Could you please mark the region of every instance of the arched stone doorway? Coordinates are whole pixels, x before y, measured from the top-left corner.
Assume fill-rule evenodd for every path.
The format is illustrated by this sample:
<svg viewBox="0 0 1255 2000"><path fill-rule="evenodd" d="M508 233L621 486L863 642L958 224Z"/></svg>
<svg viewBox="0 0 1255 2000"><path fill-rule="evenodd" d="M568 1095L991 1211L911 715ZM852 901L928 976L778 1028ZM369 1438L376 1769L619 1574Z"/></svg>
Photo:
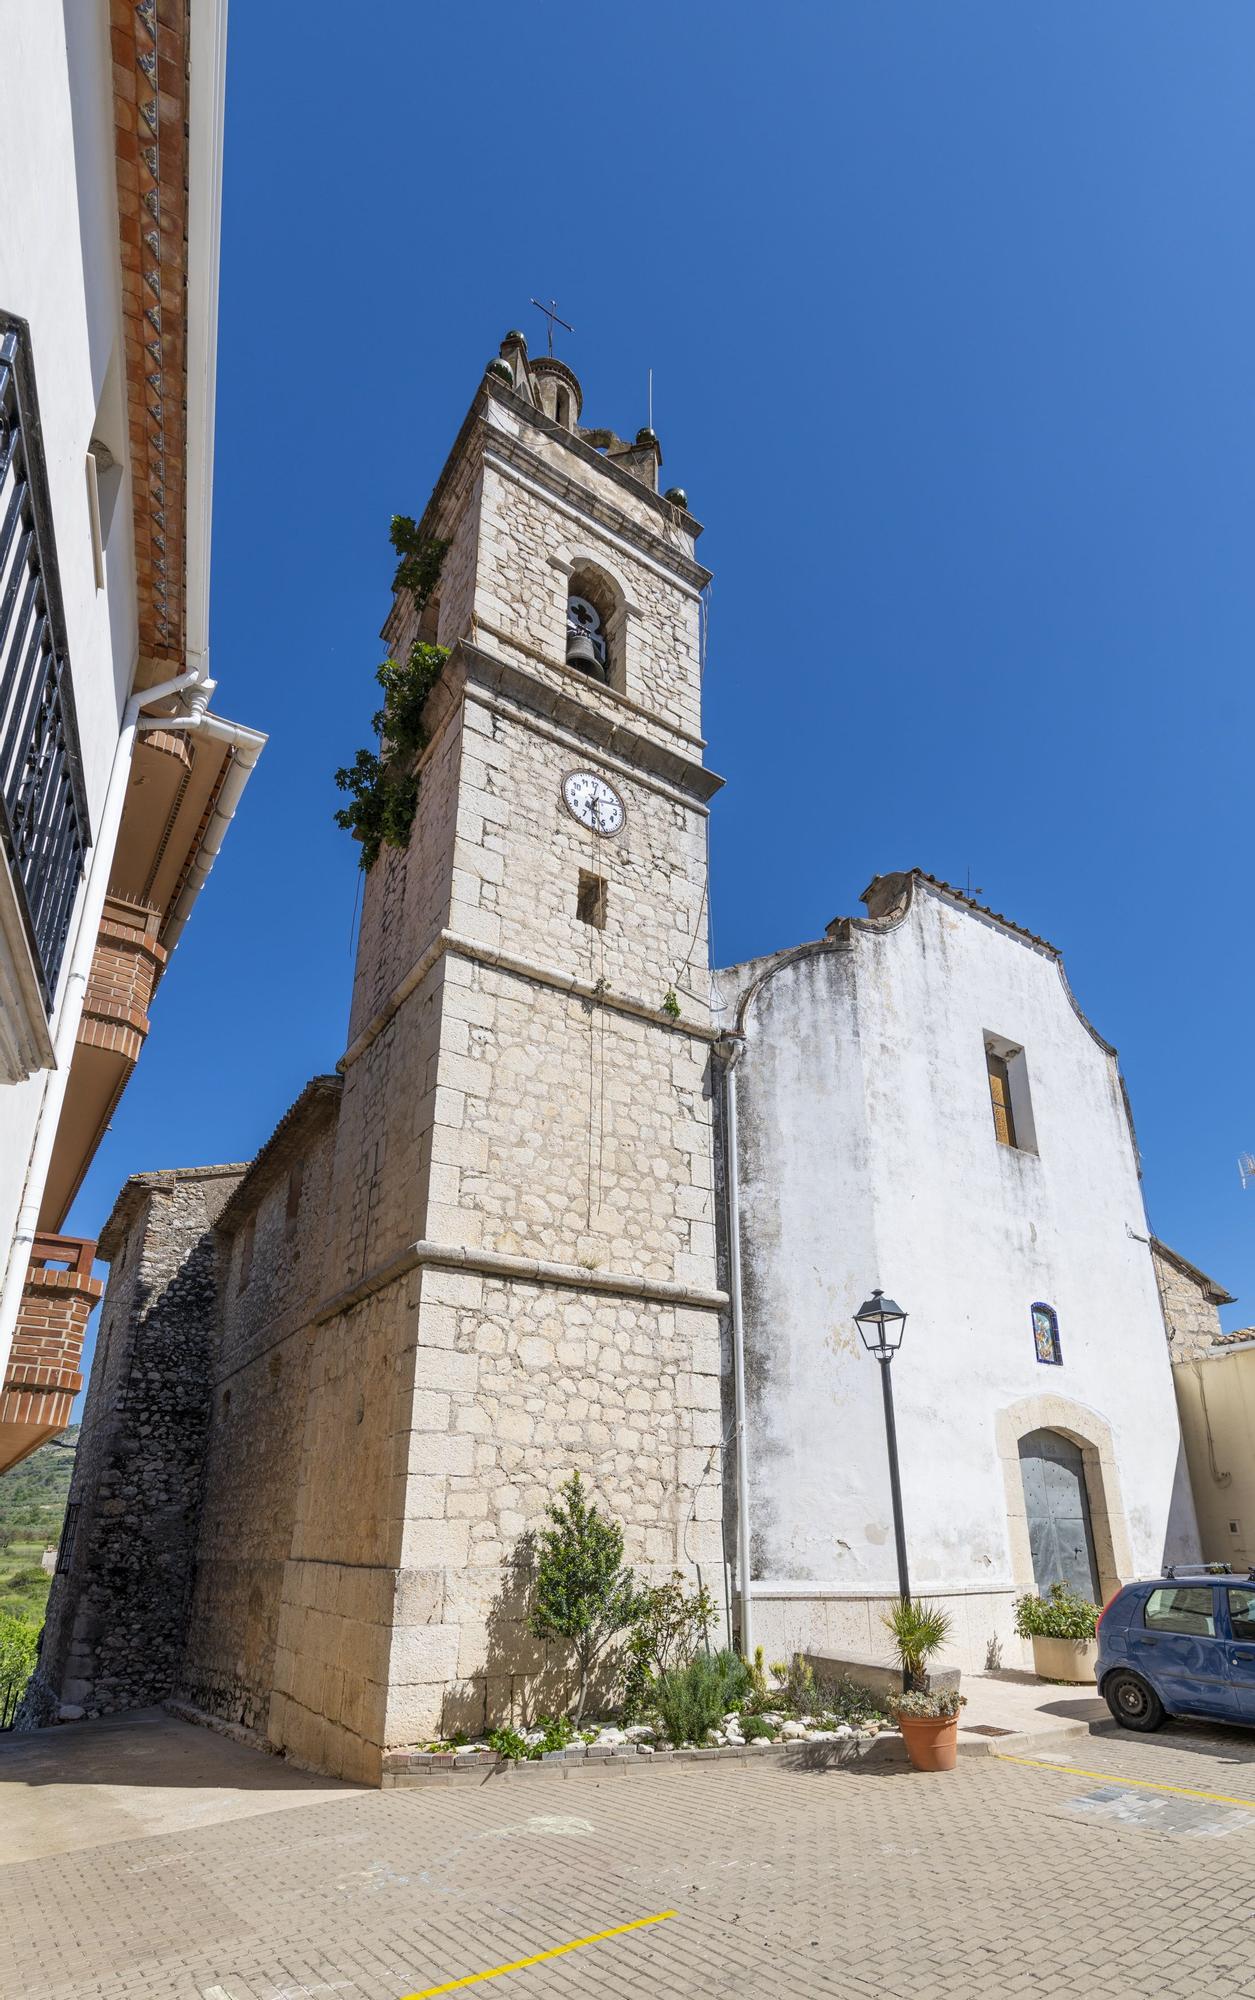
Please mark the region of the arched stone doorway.
<svg viewBox="0 0 1255 2000"><path fill-rule="evenodd" d="M997 1446L1003 1468L1012 1574L1017 1593L1039 1590L1020 1444L1043 1432L1051 1433L1079 1453L1089 1520L1089 1551L1096 1588L1093 1598L1101 1604L1134 1574L1131 1540L1120 1487L1111 1428L1096 1412L1060 1396L1046 1395L1023 1399L998 1413L996 1420Z"/></svg>

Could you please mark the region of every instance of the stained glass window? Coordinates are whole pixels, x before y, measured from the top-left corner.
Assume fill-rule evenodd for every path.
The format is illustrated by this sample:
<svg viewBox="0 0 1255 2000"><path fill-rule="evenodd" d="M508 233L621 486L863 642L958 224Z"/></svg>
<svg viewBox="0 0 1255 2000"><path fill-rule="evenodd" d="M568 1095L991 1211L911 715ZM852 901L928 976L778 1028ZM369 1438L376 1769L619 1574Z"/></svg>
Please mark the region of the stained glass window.
<svg viewBox="0 0 1255 2000"><path fill-rule="evenodd" d="M1032 1305L1031 1311L1036 1357L1041 1364L1061 1365L1062 1360L1057 1316L1053 1308L1047 1304L1038 1302Z"/></svg>

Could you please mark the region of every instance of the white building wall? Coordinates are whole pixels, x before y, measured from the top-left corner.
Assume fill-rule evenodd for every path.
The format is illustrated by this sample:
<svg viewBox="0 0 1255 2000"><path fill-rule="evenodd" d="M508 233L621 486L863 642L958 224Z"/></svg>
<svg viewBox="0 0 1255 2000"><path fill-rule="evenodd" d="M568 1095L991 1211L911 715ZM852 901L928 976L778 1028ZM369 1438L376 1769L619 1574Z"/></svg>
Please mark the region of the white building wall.
<svg viewBox="0 0 1255 2000"><path fill-rule="evenodd" d="M0 305L29 323L73 686L92 833L96 833L136 654L136 598L127 453L108 9L95 3L62 7L43 0L7 0L4 22L4 60L0 67L0 188L4 189L3 225L0 229ZM47 1077L39 1071L21 1083L0 1084L0 1247L10 1243ZM93 434L102 434L125 470L112 504L104 590L96 588L87 497L86 456ZM76 915L62 964L61 988L71 955Z"/></svg>
<svg viewBox="0 0 1255 2000"><path fill-rule="evenodd" d="M730 1022L740 1002L745 1045L738 1071L755 1636L771 1654L808 1646L885 1651L877 1603L897 1593L879 1366L862 1348L851 1315L878 1284L911 1313L893 1370L911 1580L915 1592L951 1601L956 1655L980 1668L992 1640L1010 1665L1022 1656L1010 1626L1013 1596L1033 1585L1014 1442L1034 1427L1065 1428L1086 1448L1101 1586L1196 1552L1196 1525L1180 1466L1179 1428L1133 1144L1115 1059L1076 1012L1055 954L918 881L901 921L851 926L848 936L716 976ZM986 1033L1025 1049L1038 1151L1017 1151L996 1141L984 1055ZM1039 1300L1058 1312L1063 1366L1037 1362L1029 1310Z"/></svg>

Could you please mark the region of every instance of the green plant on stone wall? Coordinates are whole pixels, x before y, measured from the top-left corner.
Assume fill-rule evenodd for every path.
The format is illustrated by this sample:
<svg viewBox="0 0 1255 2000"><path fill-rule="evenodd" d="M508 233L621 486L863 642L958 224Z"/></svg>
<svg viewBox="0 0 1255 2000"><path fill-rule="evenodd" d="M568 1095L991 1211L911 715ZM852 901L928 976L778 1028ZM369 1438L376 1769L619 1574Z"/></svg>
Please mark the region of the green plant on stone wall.
<svg viewBox="0 0 1255 2000"><path fill-rule="evenodd" d="M559 1499L546 1510L552 1526L538 1537L538 1561L529 1626L535 1637L565 1641L574 1652L579 1677L574 1723L582 1720L593 1670L612 1639L636 1620L641 1601L633 1571L623 1565L624 1534L618 1524L601 1516L587 1499L578 1470L561 1486Z"/></svg>
<svg viewBox="0 0 1255 2000"><path fill-rule="evenodd" d="M335 773L336 786L350 794L350 803L335 813L336 823L352 833L361 843L361 867L369 871L384 844L405 848L408 844L418 803L419 779L413 764L429 739L423 721L426 703L443 670L449 650L415 638L403 662L389 658L377 669L376 679L384 694L383 706L373 715L372 726L380 743L377 751L359 749L353 763ZM447 542L421 536L411 517L393 516L390 538L400 559L393 581L394 592L408 591L419 622L439 579Z"/></svg>

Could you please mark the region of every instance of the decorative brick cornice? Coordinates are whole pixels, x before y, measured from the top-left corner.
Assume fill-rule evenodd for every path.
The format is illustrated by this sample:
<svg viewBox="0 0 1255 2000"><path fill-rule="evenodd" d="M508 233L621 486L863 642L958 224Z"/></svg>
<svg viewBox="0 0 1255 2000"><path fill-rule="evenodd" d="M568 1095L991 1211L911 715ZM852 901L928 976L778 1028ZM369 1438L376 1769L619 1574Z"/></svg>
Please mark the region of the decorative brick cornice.
<svg viewBox="0 0 1255 2000"><path fill-rule="evenodd" d="M106 900L89 977L77 1040L80 1046L104 1048L122 1055L128 1064L135 1064L149 1028L148 1006L167 956L156 935L161 913L111 897Z"/></svg>
<svg viewBox="0 0 1255 2000"><path fill-rule="evenodd" d="M79 1366L87 1322L104 1289L102 1281L92 1276L95 1241L38 1234L23 1289L9 1364L0 1393L0 1424L39 1426L47 1435L67 1424L72 1400L83 1386Z"/></svg>
<svg viewBox="0 0 1255 2000"><path fill-rule="evenodd" d="M188 7L185 0L110 0L116 162L130 455L132 469L140 659L171 665L182 662L185 637L186 492Z"/></svg>

